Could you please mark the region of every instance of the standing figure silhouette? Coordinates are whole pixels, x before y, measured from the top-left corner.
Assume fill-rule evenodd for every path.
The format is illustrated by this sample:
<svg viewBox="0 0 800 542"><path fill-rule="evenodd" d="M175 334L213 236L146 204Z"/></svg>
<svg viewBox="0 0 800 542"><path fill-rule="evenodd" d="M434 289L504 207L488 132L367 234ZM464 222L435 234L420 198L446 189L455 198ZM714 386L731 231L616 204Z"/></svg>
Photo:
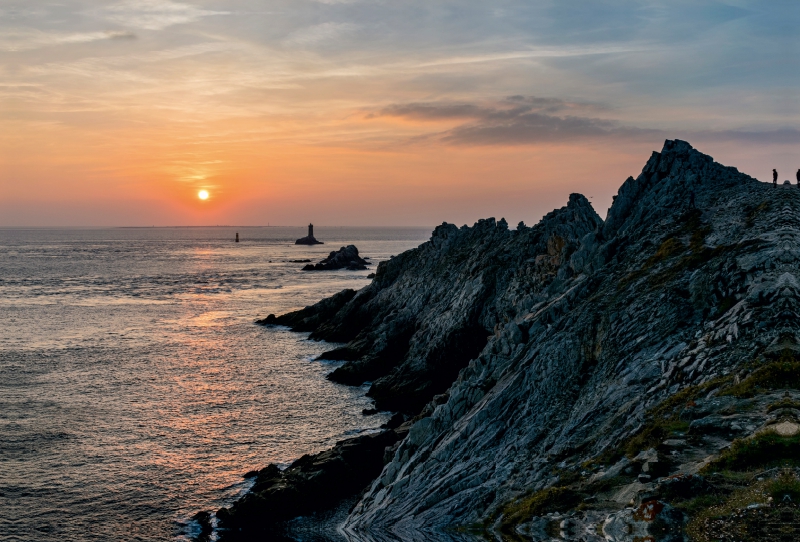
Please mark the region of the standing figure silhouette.
<svg viewBox="0 0 800 542"><path fill-rule="evenodd" d="M777 173L776 169L773 169L773 183L774 187L777 187L778 171Z"/></svg>
<svg viewBox="0 0 800 542"><path fill-rule="evenodd" d="M797 184L799 188L800 186L800 169L798 169L796 174Z"/></svg>

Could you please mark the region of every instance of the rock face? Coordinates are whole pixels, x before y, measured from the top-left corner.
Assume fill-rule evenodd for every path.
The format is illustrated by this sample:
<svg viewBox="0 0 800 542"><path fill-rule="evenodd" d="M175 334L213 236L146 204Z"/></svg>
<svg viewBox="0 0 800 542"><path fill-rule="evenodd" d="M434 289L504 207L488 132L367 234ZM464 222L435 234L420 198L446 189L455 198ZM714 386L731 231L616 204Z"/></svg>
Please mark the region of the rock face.
<svg viewBox="0 0 800 542"><path fill-rule="evenodd" d="M602 222L583 195L572 195L567 206L551 213L532 229L522 225L515 231L510 231L505 221L481 220L472 228L444 224L436 228L430 240L419 247L379 264L372 284L359 291L332 316L327 310L328 301L282 317L272 323L294 326L299 330L312 330L311 339L348 343L343 347L323 354L322 358L349 361L329 376L333 381L355 385L374 380L369 393L379 409L400 410L415 414L435 395L445 392L462 368L482 351L490 337L505 326L519 303L531 304L545 300L569 281L572 271L565 264L577 249L581 238L601 227ZM306 319L319 312L327 313L317 327L292 323L303 314ZM519 328L518 341L526 339L524 331Z"/></svg>
<svg viewBox="0 0 800 542"><path fill-rule="evenodd" d="M409 424L395 429L388 429L376 434L365 435L338 442L334 448L314 455L304 455L282 472L276 465L270 465L254 473L256 480L250 492L232 506L218 511L217 516L223 526L228 529L252 531L280 531L283 522L296 517L328 509L336 505L341 499L351 496L364 489L380 472L385 462L384 457L385 450L407 434Z"/></svg>
<svg viewBox="0 0 800 542"><path fill-rule="evenodd" d="M775 458L800 451L800 393L778 393L777 388L800 389L800 339L800 190L763 184L696 151L685 141L667 141L661 153L653 153L640 175L623 183L604 223L581 195L572 195L567 206L551 213L535 226L509 231L505 221L483 220L471 228L442 224L427 243L379 265L372 284L355 293L346 293L271 321L310 331L312 338L347 343L323 357L348 361L330 376L348 385L374 381L369 393L380 407L416 414L415 423L342 527L351 540L419 540L453 527L476 526L552 535L552 525L568 532L585 530L585 540L629 540L631 531L649 537L648 521L666 521L671 538L686 518L678 508L682 483L713 487L722 501L732 492L730 483L705 470L715 456L730 469L746 468L720 451L740 439L762 439ZM701 470L711 477L664 482L664 476L694 475ZM606 525L609 532L591 534L597 525ZM555 511L542 502L560 503ZM709 532L729 528L714 524ZM771 467L763 461L753 468Z"/></svg>
<svg viewBox="0 0 800 542"><path fill-rule="evenodd" d="M345 247L341 247L338 251L331 251L328 257L314 265L310 264L303 267L303 271L320 271L344 269L351 270L362 270L367 269L368 262L360 257L358 250L354 245L349 245Z"/></svg>

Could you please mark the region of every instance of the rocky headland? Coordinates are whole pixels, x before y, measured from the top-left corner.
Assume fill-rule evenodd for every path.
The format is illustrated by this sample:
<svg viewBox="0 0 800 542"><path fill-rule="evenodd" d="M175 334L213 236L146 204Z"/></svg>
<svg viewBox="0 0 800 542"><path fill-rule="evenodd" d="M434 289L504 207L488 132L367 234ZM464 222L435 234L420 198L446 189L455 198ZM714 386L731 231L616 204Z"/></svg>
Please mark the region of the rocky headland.
<svg viewBox="0 0 800 542"><path fill-rule="evenodd" d="M438 226L426 244L379 264L372 283L358 291L347 290L300 311L261 321L310 332L312 338L345 344L321 356L346 362L328 377L345 385L372 382L369 393L378 408L402 412L407 421L364 442L369 472L340 492L360 495L340 529L349 541L444 540L567 540L632 542L636 540L800 540L800 282L800 189L762 183L675 140L650 157L639 177L625 180L603 222L583 196L572 194L567 205L545 216L539 224L510 230L504 220L481 220L472 227ZM288 484L300 495L327 491L326 481L312 489L268 469L249 495L218 515L223 527L252 528L307 511L283 512L268 496ZM345 443L332 450L296 463L331 470Z"/></svg>

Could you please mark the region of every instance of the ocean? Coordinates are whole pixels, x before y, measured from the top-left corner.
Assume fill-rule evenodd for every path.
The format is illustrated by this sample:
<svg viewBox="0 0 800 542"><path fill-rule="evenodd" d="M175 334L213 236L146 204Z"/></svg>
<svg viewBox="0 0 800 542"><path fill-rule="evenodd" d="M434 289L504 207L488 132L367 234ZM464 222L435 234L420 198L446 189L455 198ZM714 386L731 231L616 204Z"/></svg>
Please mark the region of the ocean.
<svg viewBox="0 0 800 542"><path fill-rule="evenodd" d="M324 450L343 438L376 429L389 414L361 415L372 403L365 395L367 387L347 387L325 380L337 363L313 361L316 356L336 345L307 340L307 334L254 325L254 319L301 308L348 287L358 289L368 284L368 271L303 272L301 259L319 260L342 245L353 244L375 264L428 240L431 228L316 228L315 235L327 244L310 247L292 244L306 233L305 228L280 227L258 228L209 227L205 228L0 229L0 509L0 538L26 541L145 540L190 540L197 529L190 517L199 510L214 511L248 490L244 472L273 463L286 465L302 455Z"/></svg>

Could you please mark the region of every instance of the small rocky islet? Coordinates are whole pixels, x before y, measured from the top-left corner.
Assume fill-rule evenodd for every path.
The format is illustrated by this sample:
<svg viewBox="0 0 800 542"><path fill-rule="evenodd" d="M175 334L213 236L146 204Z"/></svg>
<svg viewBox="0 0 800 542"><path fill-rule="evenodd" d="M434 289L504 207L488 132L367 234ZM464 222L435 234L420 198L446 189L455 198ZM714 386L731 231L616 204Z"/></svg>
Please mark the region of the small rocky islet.
<svg viewBox="0 0 800 542"><path fill-rule="evenodd" d="M317 264L308 264L301 269L304 271L326 271L343 269L352 270L365 270L369 264L367 260L359 256L359 251L355 245L348 245L340 248L338 251L331 251L328 256Z"/></svg>
<svg viewBox="0 0 800 542"><path fill-rule="evenodd" d="M345 290L303 310L259 321L309 332L311 339L343 343L320 357L344 361L328 378L351 386L369 382L376 408L399 413L382 432L340 442L334 449L300 459L282 473L272 466L259 471L255 487L235 504L216 513L224 534L281 530L289 518L326 511L348 496L356 501L339 528L349 541L438 540L713 541L800 540L800 191L797 186L761 183L675 139L649 158L640 176L624 181L604 221L578 193L535 225L510 230L504 220L483 219L471 227L441 224L427 243L379 264L371 284L357 291Z"/></svg>

